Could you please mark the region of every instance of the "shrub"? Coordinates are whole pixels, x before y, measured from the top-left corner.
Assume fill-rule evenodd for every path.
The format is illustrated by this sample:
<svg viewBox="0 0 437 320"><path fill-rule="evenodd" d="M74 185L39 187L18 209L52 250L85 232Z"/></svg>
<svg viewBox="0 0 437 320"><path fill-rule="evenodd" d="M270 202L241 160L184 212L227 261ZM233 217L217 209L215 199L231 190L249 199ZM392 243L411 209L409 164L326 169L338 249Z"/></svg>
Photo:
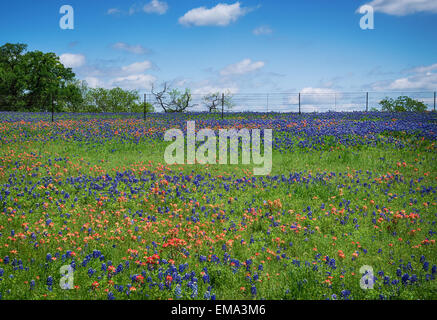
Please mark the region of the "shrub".
<svg viewBox="0 0 437 320"><path fill-rule="evenodd" d="M408 111L417 112L423 112L427 110L427 106L422 102L411 98L407 96L400 96L395 100L391 98L386 98L379 102L382 108L382 111L395 112L404 112Z"/></svg>

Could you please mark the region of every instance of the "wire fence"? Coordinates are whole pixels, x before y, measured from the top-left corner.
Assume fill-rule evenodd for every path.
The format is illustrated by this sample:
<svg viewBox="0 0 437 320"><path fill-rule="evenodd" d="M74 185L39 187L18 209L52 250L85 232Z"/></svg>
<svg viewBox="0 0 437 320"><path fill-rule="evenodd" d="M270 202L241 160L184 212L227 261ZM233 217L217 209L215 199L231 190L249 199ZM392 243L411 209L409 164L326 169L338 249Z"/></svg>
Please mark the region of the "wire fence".
<svg viewBox="0 0 437 320"><path fill-rule="evenodd" d="M436 92L430 91L404 92L400 91L368 92L339 92L330 91L326 92L275 93L240 93L227 95L219 93L220 98L216 106L216 111L221 112L223 107L223 113L236 112L275 112L282 113L295 112L300 113L333 111L337 112L350 111L362 111L381 110L380 101L386 98L391 98L395 99L401 96L407 96L413 99L423 102L427 107L429 111L436 109ZM197 94L191 94L190 107L185 110L185 112L207 112L212 104L205 102L204 98L209 94ZM151 92L144 95L144 100L154 106L155 112L164 112L159 102ZM232 107L228 108L226 104L221 101L223 98L231 102ZM163 95L165 101L171 98L167 95Z"/></svg>
<svg viewBox="0 0 437 320"><path fill-rule="evenodd" d="M381 111L380 101L386 98L396 99L401 96L406 96L424 103L429 111L436 111L436 91L385 91L363 92L333 92L271 93L255 93L217 94L213 100L215 113L221 114L222 119L225 114L242 112L265 113L309 113L316 112L320 113L327 112L351 112L355 111L364 112L376 110ZM134 111L129 109L123 112L112 113L108 111L104 112L85 111L81 112L56 112L53 103L42 110L33 112L37 118L54 121L58 119L68 118L72 116L76 118L80 117L105 118L131 118L144 119L148 117L146 110L146 104L141 104L145 107L143 112ZM210 112L211 100L206 101L204 97L212 95L207 93L203 94L195 93L190 96L189 107L183 112L204 113ZM145 93L142 101L152 104L154 108L154 113L165 113L159 101L153 93ZM0 120L15 119L19 116L17 112L8 110L13 110L17 108L0 108L0 116ZM168 94L163 94L161 101L172 101ZM29 110L34 110L34 108L23 108Z"/></svg>

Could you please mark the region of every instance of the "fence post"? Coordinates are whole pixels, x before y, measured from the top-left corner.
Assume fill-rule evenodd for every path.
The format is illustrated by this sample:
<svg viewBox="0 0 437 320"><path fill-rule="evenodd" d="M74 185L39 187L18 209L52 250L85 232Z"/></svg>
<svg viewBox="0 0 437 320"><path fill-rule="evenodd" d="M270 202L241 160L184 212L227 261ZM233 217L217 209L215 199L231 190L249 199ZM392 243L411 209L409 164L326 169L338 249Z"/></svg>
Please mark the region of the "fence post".
<svg viewBox="0 0 437 320"><path fill-rule="evenodd" d="M267 114L269 111L269 95L267 92Z"/></svg>
<svg viewBox="0 0 437 320"><path fill-rule="evenodd" d="M146 94L144 94L144 113L143 118L145 122L146 119L146 106L147 108L146 103Z"/></svg>
<svg viewBox="0 0 437 320"><path fill-rule="evenodd" d="M369 94L370 93L366 92L366 112L368 112L368 100Z"/></svg>
<svg viewBox="0 0 437 320"><path fill-rule="evenodd" d="M51 121L54 122L54 107L53 98L52 94L50 94L51 108Z"/></svg>
<svg viewBox="0 0 437 320"><path fill-rule="evenodd" d="M434 112L435 110L435 96L436 92L434 90Z"/></svg>
<svg viewBox="0 0 437 320"><path fill-rule="evenodd" d="M335 112L337 108L336 107L337 106L336 93L334 93L335 104L335 110L334 108Z"/></svg>
<svg viewBox="0 0 437 320"><path fill-rule="evenodd" d="M221 100L222 106L222 116L221 114L222 117L222 121L224 118L224 93L222 93L222 102Z"/></svg>
<svg viewBox="0 0 437 320"><path fill-rule="evenodd" d="M301 113L301 93L299 93L299 116Z"/></svg>

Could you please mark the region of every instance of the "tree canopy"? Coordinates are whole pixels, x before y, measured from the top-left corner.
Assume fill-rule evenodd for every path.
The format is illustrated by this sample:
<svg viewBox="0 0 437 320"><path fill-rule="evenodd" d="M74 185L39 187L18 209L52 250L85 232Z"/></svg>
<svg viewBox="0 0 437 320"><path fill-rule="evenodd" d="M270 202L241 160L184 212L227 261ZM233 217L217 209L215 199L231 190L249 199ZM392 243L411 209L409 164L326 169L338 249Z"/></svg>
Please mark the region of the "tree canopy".
<svg viewBox="0 0 437 320"><path fill-rule="evenodd" d="M59 57L52 53L44 53L40 51L32 51L26 52L27 45L23 44L12 44L8 43L0 47L0 105L3 110L7 110L16 111L20 110L33 111L38 111L46 109L51 105L52 98L55 106L59 110L64 100L72 94L71 82L75 76L71 68L67 68L60 62Z"/></svg>
<svg viewBox="0 0 437 320"><path fill-rule="evenodd" d="M140 102L140 98L137 90L124 90L118 87L110 89L102 88L89 88L86 82L78 80L71 68L64 67L56 53L44 53L40 51L27 51L27 45L7 43L0 47L0 111L44 111L51 110L53 104L54 111L83 112L143 112L144 104ZM153 112L153 105L146 104L146 112Z"/></svg>
<svg viewBox="0 0 437 320"><path fill-rule="evenodd" d="M396 99L388 98L381 100L379 104L381 105L382 111L395 112L404 112L408 111L417 112L423 112L427 110L427 106L422 102L411 98L407 96L401 96Z"/></svg>

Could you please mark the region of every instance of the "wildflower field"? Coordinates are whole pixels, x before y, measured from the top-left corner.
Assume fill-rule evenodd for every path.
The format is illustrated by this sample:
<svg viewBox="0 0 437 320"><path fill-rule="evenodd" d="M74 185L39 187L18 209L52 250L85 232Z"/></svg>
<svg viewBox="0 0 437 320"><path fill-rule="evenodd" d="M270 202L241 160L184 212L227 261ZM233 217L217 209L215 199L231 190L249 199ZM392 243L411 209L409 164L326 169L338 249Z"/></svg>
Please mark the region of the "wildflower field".
<svg viewBox="0 0 437 320"><path fill-rule="evenodd" d="M366 113L276 114L234 113L222 120L217 115L195 114L150 114L145 121L140 114L57 114L53 123L50 114L42 113L1 113L0 122L0 299L328 299L437 299L436 195L437 177L436 155L437 113ZM164 131L171 128L186 130L186 120L196 120L196 128L256 128L273 130L273 166L270 176L253 176L252 165L166 165L163 156L168 143L163 140ZM73 273L61 275L62 266L71 266ZM72 277L71 288L62 287L66 277Z"/></svg>

